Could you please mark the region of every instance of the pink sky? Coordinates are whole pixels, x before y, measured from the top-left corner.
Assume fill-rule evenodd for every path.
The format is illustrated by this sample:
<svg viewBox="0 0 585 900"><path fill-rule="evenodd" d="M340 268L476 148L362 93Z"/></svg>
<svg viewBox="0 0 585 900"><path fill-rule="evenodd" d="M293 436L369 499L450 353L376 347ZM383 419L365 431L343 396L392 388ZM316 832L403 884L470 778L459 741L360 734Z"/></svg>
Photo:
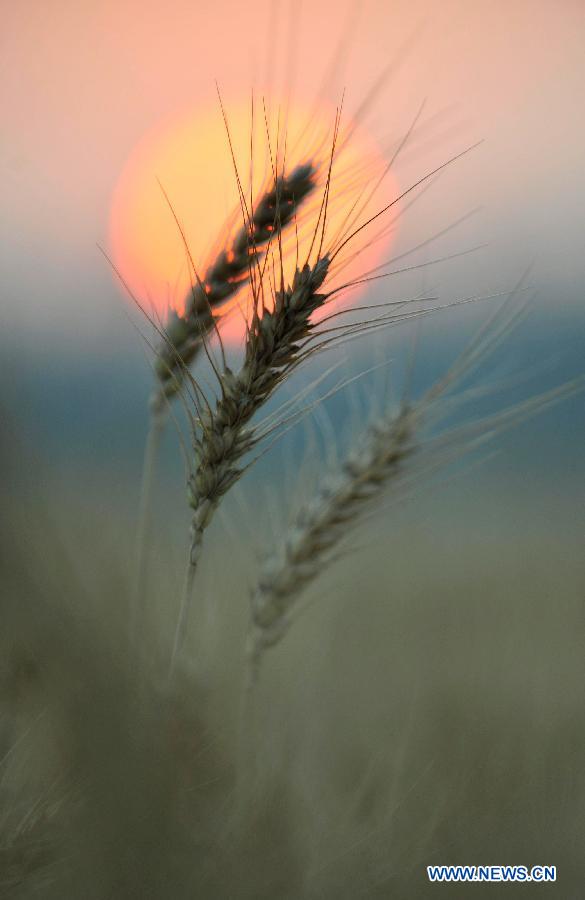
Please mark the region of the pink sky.
<svg viewBox="0 0 585 900"><path fill-rule="evenodd" d="M281 61L272 86L277 96L286 76L284 62L290 49L298 95L313 96L354 6L360 11L352 27L352 53L346 72L339 72L329 95L335 101L345 85L348 111L356 108L371 83L409 38L414 38L400 68L376 102L368 127L379 140L402 131L425 96L428 116L443 111L443 125L404 172L411 178L444 155L480 138L487 139L477 156L447 183L440 200L428 209L430 229L480 203L485 209L482 228L511 273L535 255L543 267L544 281L583 279L585 126L582 99L584 82L585 4L579 0L437 0L433 2L295 3L274 0L255 4L253 21L249 4L220 0L209 2L27 0L20 4L4 4L2 46L3 136L1 154L3 214L0 235L5 280L2 319L10 329L26 326L68 333L92 325L98 332L120 322L123 304L95 243L106 241L111 195L124 162L142 136L168 116L212 102L217 78L227 101L245 92L267 90L265 74L271 60L266 37L272 27L273 57ZM520 260L510 247L525 254Z"/></svg>

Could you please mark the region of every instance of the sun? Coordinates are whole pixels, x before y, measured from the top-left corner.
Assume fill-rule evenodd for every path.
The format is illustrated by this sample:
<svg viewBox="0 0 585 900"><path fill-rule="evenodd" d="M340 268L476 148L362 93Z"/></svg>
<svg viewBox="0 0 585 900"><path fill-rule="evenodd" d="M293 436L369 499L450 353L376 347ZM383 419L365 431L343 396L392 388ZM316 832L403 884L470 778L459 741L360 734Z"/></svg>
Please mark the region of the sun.
<svg viewBox="0 0 585 900"><path fill-rule="evenodd" d="M302 261L309 250L323 201L331 153L335 111L325 106L317 109L311 104L291 104L286 112L249 101L225 104L227 128L219 105L169 118L145 135L129 156L114 189L110 213L109 252L116 269L139 304L163 324L170 309L182 312L194 278L192 263L201 279L219 251L229 246L230 238L243 223L242 193L248 209L274 181L274 170L289 172L296 166L310 161L318 169L317 185L312 195L300 204L294 221L283 235L284 278L292 277L297 260ZM391 200L397 193L389 172L378 186L377 181L388 165L374 139L355 123L344 116L333 161L324 246L330 246ZM363 276L387 259L393 224L387 219L366 232L340 256L339 277L344 283ZM225 317L221 335L227 343L240 340L245 330L246 306L251 292L244 287L229 304L220 309L221 315L237 308L238 314Z"/></svg>

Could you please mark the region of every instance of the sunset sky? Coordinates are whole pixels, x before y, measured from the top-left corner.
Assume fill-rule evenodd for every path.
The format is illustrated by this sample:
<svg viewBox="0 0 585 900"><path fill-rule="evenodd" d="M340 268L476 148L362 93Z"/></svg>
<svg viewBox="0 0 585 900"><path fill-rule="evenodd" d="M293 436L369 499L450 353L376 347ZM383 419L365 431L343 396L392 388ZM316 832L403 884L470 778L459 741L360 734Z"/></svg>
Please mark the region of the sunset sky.
<svg viewBox="0 0 585 900"><path fill-rule="evenodd" d="M439 249L447 253L486 241L490 245L477 263L462 262L465 286L504 282L536 259L535 281L547 292L555 290L554 304L575 304L584 276L585 123L583 109L585 6L580 0L441 0L436 2L290 3L278 0L251 5L219 0L213 3L171 2L29 0L21 4L3 4L1 88L3 113L1 254L4 277L2 308L3 340L24 334L69 343L73 334L89 345L111 331L131 330L126 320L128 307L97 244L111 252L111 207L120 175L142 140L183 116L219 115L215 84L218 80L228 112L254 94L282 99L289 85L300 106L311 107L343 37L349 34L347 62L338 65L323 98L332 109L346 89L345 109L350 118L384 68L394 59L398 64L373 104L364 128L383 150L404 133L421 102L426 99L420 139L396 173L400 189L460 149L483 138L484 144L445 177L404 226L401 248L422 239L479 205L483 210ZM237 200L227 147L217 166ZM194 197L193 215L205 215ZM161 218L169 215L161 199ZM448 289L450 275L440 273Z"/></svg>

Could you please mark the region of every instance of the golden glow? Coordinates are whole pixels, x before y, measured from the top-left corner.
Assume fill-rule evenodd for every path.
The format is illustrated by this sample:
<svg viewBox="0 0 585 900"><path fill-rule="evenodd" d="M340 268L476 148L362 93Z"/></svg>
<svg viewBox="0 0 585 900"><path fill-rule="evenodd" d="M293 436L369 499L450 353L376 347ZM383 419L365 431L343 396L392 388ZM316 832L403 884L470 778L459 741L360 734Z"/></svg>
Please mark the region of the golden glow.
<svg viewBox="0 0 585 900"><path fill-rule="evenodd" d="M211 109L167 121L143 139L128 159L114 192L110 226L110 250L114 264L141 304L163 320L170 307L182 312L193 278L186 248L173 213L177 216L199 276L203 279L207 268L219 250L226 247L243 221L235 173L219 103ZM279 168L285 155L287 172L309 160L319 163L319 187L299 208L296 231L292 223L284 234L283 250L285 278L291 279L297 255L301 263L309 250L325 187L335 114L331 109L316 111L308 106L290 108L286 123L286 148L284 140L284 115L267 116L270 126L270 150L262 103L255 104L253 142L251 138L251 107L249 103L226 106L230 134L244 194L257 199L270 180L271 160L277 155ZM372 140L344 118L333 169L324 248L341 232L348 215L360 214L356 225L392 199L394 189L389 175L363 210L373 183L385 166L384 159ZM340 257L341 262L357 250L362 252L339 273L339 280L345 282L361 276L388 257L388 235L368 245L388 222L387 218L359 237ZM243 315L231 315L221 330L226 341L238 341L243 333ZM222 314L235 307L245 310L251 292L244 287L229 304L221 308ZM345 143L344 136L351 127L351 138ZM172 206L172 212L165 198L165 192Z"/></svg>

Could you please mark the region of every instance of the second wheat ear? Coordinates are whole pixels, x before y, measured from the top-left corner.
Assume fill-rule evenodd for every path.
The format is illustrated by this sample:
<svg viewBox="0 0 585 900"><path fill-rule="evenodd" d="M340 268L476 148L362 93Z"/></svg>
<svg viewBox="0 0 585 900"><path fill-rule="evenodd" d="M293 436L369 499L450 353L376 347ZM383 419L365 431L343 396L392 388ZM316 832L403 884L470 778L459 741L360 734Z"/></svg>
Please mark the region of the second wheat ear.
<svg viewBox="0 0 585 900"><path fill-rule="evenodd" d="M381 501L383 494L393 487L417 486L424 474L438 471L502 432L515 427L543 409L585 390L585 378L579 378L480 418L475 418L446 430L423 443L423 431L426 425L448 416L452 411L477 397L477 390L460 390L447 400L447 395L489 356L523 316L525 303L514 304L522 289L522 278L501 308L494 313L447 371L418 399L402 405L398 412L389 411L377 416L356 442L340 466L322 473L320 487L301 507L287 529L282 541L267 554L251 597L251 614L248 640L249 686L255 685L265 652L283 640L302 608L301 594L342 553L344 541L367 514Z"/></svg>
<svg viewBox="0 0 585 900"><path fill-rule="evenodd" d="M204 342L217 326L216 312L248 282L251 265L257 264L259 254L273 239L276 229L285 229L293 222L298 207L316 188L318 170L311 162L297 166L289 175L278 176L270 189L263 194L251 214L250 221L242 225L231 244L222 250L207 270L203 279L194 285L188 297L184 315L172 313L157 351L155 371L159 383L157 391L161 397L170 397L179 390L184 382L185 368L193 363L203 348Z"/></svg>

